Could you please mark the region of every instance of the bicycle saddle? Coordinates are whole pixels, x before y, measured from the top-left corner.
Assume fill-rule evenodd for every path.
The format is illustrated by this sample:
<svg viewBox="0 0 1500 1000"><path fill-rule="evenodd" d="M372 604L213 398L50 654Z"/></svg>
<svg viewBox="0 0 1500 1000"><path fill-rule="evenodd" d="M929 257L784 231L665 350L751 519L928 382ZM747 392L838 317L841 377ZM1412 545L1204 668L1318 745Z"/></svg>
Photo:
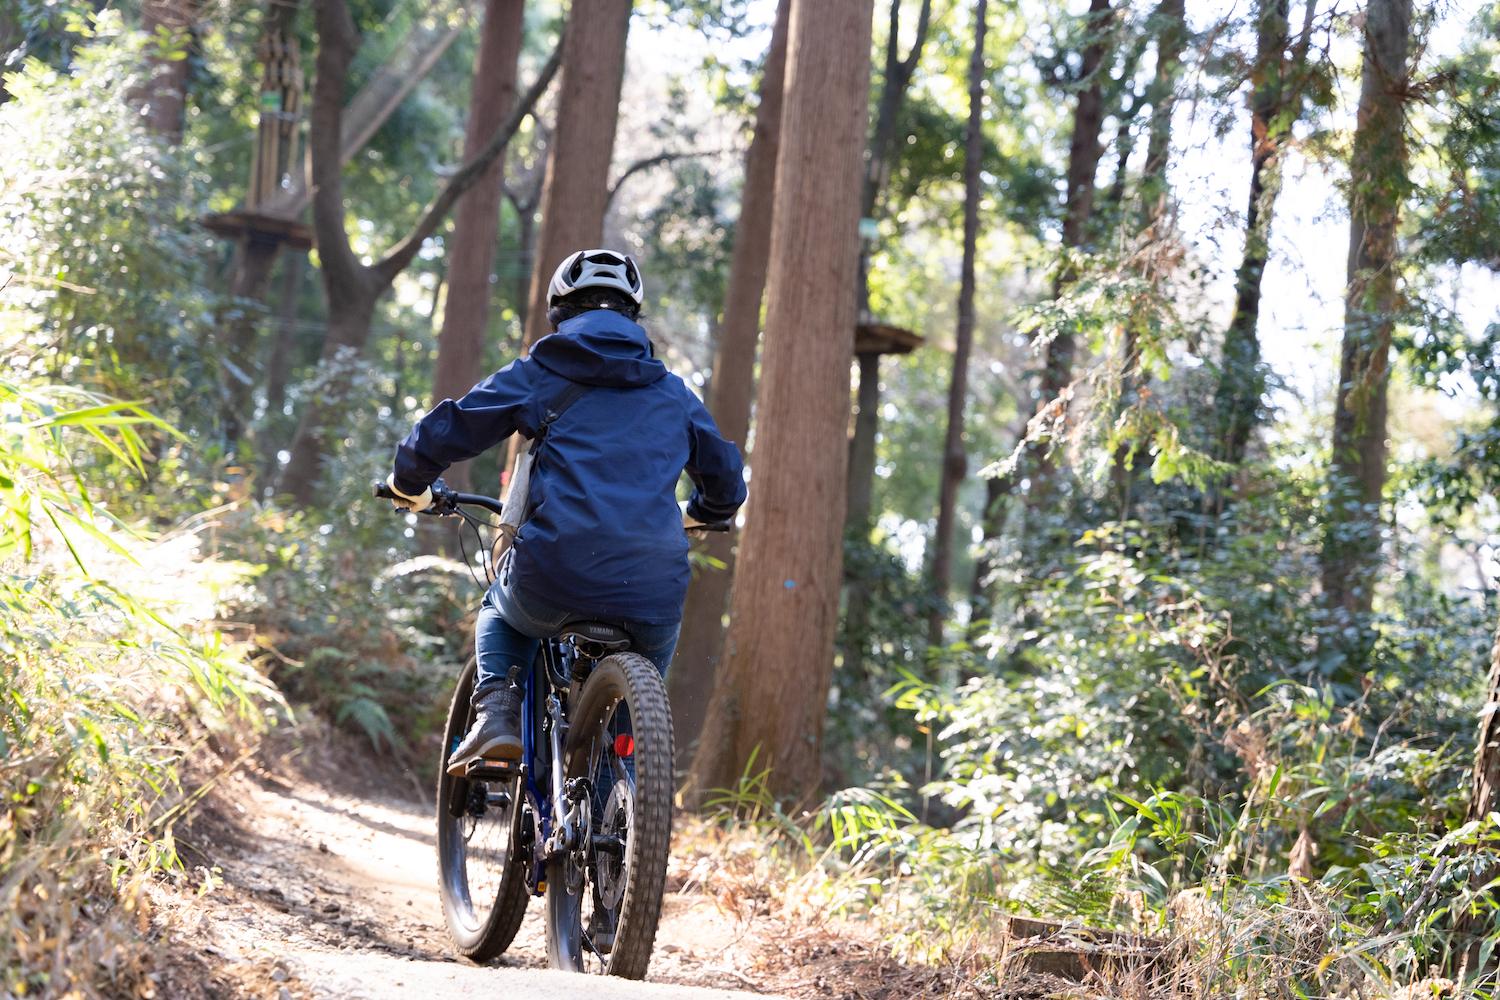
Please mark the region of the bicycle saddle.
<svg viewBox="0 0 1500 1000"><path fill-rule="evenodd" d="M616 652L628 649L632 642L630 634L617 626L595 621L581 620L567 623L557 632L557 638L563 640L572 639L578 647L591 655L594 651L583 644L589 644L599 648L601 652Z"/></svg>

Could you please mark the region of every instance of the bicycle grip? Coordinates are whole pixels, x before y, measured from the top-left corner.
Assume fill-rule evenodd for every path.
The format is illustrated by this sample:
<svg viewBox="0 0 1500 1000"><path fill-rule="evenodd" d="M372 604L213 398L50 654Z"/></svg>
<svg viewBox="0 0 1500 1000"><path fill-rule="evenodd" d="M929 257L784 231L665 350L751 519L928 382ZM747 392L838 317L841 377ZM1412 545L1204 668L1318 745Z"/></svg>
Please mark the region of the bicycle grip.
<svg viewBox="0 0 1500 1000"><path fill-rule="evenodd" d="M371 491L373 496L378 499L382 499L397 500L396 494L386 482L378 479L371 480Z"/></svg>

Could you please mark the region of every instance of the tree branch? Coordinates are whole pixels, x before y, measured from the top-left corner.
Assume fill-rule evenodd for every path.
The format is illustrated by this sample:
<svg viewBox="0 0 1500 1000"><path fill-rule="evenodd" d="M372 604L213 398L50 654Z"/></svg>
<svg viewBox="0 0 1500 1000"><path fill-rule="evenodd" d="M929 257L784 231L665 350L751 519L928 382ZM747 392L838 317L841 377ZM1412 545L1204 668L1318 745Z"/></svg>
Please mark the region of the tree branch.
<svg viewBox="0 0 1500 1000"><path fill-rule="evenodd" d="M903 79L903 88L908 85L920 59L929 29L931 10L931 0L924 0L920 9L915 40L907 58L901 62L900 68Z"/></svg>
<svg viewBox="0 0 1500 1000"><path fill-rule="evenodd" d="M629 166L608 190L606 205L606 211L625 181L635 174L663 164L689 158L719 155L730 150L719 149L703 151L685 151L660 154L639 160Z"/></svg>
<svg viewBox="0 0 1500 1000"><path fill-rule="evenodd" d="M409 235L386 254L373 268L380 280L387 284L407 266L422 244L436 229L457 201L496 161L527 116L531 115L537 103L549 87L561 64L564 40L560 37L553 53L533 84L483 149L451 177L425 212L421 220Z"/></svg>

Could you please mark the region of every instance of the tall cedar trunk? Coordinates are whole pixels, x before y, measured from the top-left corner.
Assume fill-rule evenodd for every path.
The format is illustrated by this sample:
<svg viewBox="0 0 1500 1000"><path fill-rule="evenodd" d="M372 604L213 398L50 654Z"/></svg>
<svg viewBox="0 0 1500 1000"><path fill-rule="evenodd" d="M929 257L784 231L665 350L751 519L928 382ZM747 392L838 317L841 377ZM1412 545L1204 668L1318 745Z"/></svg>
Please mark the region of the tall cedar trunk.
<svg viewBox="0 0 1500 1000"><path fill-rule="evenodd" d="M1095 176L1103 149L1099 140L1104 114L1103 89L1099 81L1106 49L1104 35L1111 15L1109 0L1091 0L1088 16L1088 31L1094 39L1084 49L1081 62L1081 78L1089 83L1078 94L1066 172L1067 200L1063 219L1062 242L1066 248L1082 247L1087 240L1095 193ZM1046 348L1039 387L1038 413L1056 400L1070 383L1077 343L1070 332L1059 332ZM1051 503L1055 466L1049 455L1050 441L1039 441L1031 446L1028 466L1032 481L1027 506L1034 512L1044 511ZM1065 270L1059 273L1053 292L1058 296L1073 277Z"/></svg>
<svg viewBox="0 0 1500 1000"><path fill-rule="evenodd" d="M840 3L795 3L791 12L780 154L777 165L761 382L758 395L754 491L736 573L725 653L708 711L690 781L696 796L711 788L732 786L754 757L757 768L770 766L769 791L783 800L808 800L820 789L822 736L839 606L854 298L828 291L853 288L856 277L861 163L867 110L872 0L846 0Z"/></svg>
<svg viewBox="0 0 1500 1000"><path fill-rule="evenodd" d="M448 264L448 291L432 385L432 402L461 397L483 377L483 357L492 291L491 283L504 181L504 156L499 157L455 206L455 224ZM480 45L474 72L464 158L473 160L507 116L515 102L517 63L524 26L524 0L487 0ZM470 489L469 462L461 462L450 468L445 477L452 487L467 493Z"/></svg>
<svg viewBox="0 0 1500 1000"><path fill-rule="evenodd" d="M524 335L527 347L552 331L546 319L547 289L554 269L571 252L599 247L603 239L603 221L608 202L608 175L614 146L632 0L572 0L564 46L562 77L544 187L541 226L533 267L527 319Z"/></svg>
<svg viewBox="0 0 1500 1000"><path fill-rule="evenodd" d="M149 129L175 146L181 142L185 118L185 100L190 61L186 58L169 59L152 56L148 58L150 80L135 96L140 103ZM152 40L148 45L148 52L153 50L165 31L167 36L186 44L191 44L191 31L198 14L198 3L194 0L145 0L142 6L141 28Z"/></svg>
<svg viewBox="0 0 1500 1000"><path fill-rule="evenodd" d="M976 253L979 220L980 180L982 153L984 58L987 0L977 0L975 7L975 35L969 74L969 120L966 134L964 240L955 343L948 401L948 417L943 457L938 518L931 567L931 582L938 605L929 617L929 645L942 646L944 613L952 574L952 554L958 492L968 470L964 438L964 409L967 395L968 367L975 322L974 308Z"/></svg>
<svg viewBox="0 0 1500 1000"><path fill-rule="evenodd" d="M897 158L896 132L900 112L922 54L929 31L932 0L921 0L913 43L904 60L899 54L901 0L891 0L881 95L869 148L861 196L861 218L875 218ZM861 357L861 386L869 386L868 408L862 391L851 450L851 462L846 505L848 513L847 531L862 538L868 534L870 505L873 489L875 442L879 421L879 354L868 360ZM869 317L868 260L869 244L863 245L859 263L857 293L857 322L863 322ZM856 580L851 598L861 608L867 600L864 582ZM857 613L847 624L863 633L865 619Z"/></svg>
<svg viewBox="0 0 1500 1000"><path fill-rule="evenodd" d="M1333 435L1328 505L1322 556L1322 584L1329 607L1351 615L1370 610L1381 548L1379 510L1385 478L1388 359L1399 294L1396 276L1399 205L1407 189L1404 117L1411 0L1371 0L1366 15L1361 94L1350 166L1350 241L1345 325Z"/></svg>
<svg viewBox="0 0 1500 1000"><path fill-rule="evenodd" d="M719 350L714 365L710 409L723 437L745 446L754 391L753 375L770 249L788 27L792 0L780 0L765 65L753 136L747 153L740 219L736 233L719 334ZM706 554L724 563L724 569L700 568L687 593L680 638L668 679L680 768L689 765L712 691L724 637L723 618L734 570L735 549L733 536L716 534L703 546Z"/></svg>
<svg viewBox="0 0 1500 1000"><path fill-rule="evenodd" d="M1152 107L1148 128L1147 154L1140 183L1140 199L1143 209L1141 223L1155 240L1165 239L1172 215L1167 209L1168 193L1166 170L1170 156L1172 112L1176 102L1176 85L1182 71L1181 56L1187 40L1184 0L1161 0L1155 11L1157 60L1154 76L1144 95ZM1141 325L1146 318L1134 318L1125 326L1122 363L1121 403L1127 407L1137 404L1141 390L1140 347ZM1121 497L1121 520L1129 520L1133 485L1141 470L1139 449L1131 456L1133 442L1121 443L1116 453L1112 471L1113 480ZM1121 151L1115 188L1123 190L1127 151Z"/></svg>
<svg viewBox="0 0 1500 1000"><path fill-rule="evenodd" d="M319 366L323 387L304 409L290 447L290 459L277 481L275 493L290 495L299 506L312 503L322 462L325 428L335 421L345 406L349 384L367 338L376 303L453 207L503 153L507 143L549 85L559 66L561 52L556 50L536 80L476 156L467 160L449 179L411 232L372 265L362 264L351 247L347 233L342 192L339 123L349 65L359 40L344 0L316 0L319 45L309 141L312 161L313 215L330 318Z"/></svg>
<svg viewBox="0 0 1500 1000"><path fill-rule="evenodd" d="M1308 0L1303 35L1291 66L1286 61L1289 0L1262 0L1257 23L1257 59L1252 73L1251 120L1251 179L1245 229L1245 250L1237 273L1235 310L1226 333L1220 378L1216 397L1218 452L1223 461L1237 465L1243 462L1265 389L1258 337L1258 319L1275 202L1280 186L1283 151L1291 128L1284 115L1289 103L1297 99L1308 35L1317 0Z"/></svg>
<svg viewBox="0 0 1500 1000"><path fill-rule="evenodd" d="M897 128L900 112L927 40L931 16L931 0L921 0L913 43L904 60L899 54L901 0L891 0L881 95L869 148L861 195L861 218L876 218L897 157ZM880 401L880 354L858 355L861 376L853 438L849 444L849 474L846 492L846 536L866 541L869 537ZM868 640L871 582L856 572L850 576L842 644L846 667L857 675L863 671L863 650ZM868 256L872 243L862 240L857 279L857 323L869 320Z"/></svg>

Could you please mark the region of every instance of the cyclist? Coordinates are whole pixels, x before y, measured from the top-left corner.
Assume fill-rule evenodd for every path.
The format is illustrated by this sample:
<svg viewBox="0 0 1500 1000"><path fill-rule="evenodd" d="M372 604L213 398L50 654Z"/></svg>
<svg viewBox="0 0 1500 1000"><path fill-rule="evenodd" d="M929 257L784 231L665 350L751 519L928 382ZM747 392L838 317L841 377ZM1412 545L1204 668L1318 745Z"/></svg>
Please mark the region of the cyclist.
<svg viewBox="0 0 1500 1000"><path fill-rule="evenodd" d="M618 625L632 636L632 647L665 674L676 645L690 572L685 526L728 521L746 499L742 460L734 443L725 441L702 403L680 378L667 372L637 319L643 298L642 280L633 258L607 250L584 250L566 257L550 281L547 318L555 332L457 400L440 401L399 445L388 484L408 510L421 511L433 501L430 486L450 464L475 457L518 432L530 439L542 431L546 445L537 449L527 497L509 497L530 509L480 606L476 631L475 724L448 760L448 772L461 775L472 759L515 760L521 757L521 672L533 662L540 641L573 620L588 619ZM684 469L696 487L684 510L678 508L674 491ZM562 395L563 415L552 405Z"/></svg>

